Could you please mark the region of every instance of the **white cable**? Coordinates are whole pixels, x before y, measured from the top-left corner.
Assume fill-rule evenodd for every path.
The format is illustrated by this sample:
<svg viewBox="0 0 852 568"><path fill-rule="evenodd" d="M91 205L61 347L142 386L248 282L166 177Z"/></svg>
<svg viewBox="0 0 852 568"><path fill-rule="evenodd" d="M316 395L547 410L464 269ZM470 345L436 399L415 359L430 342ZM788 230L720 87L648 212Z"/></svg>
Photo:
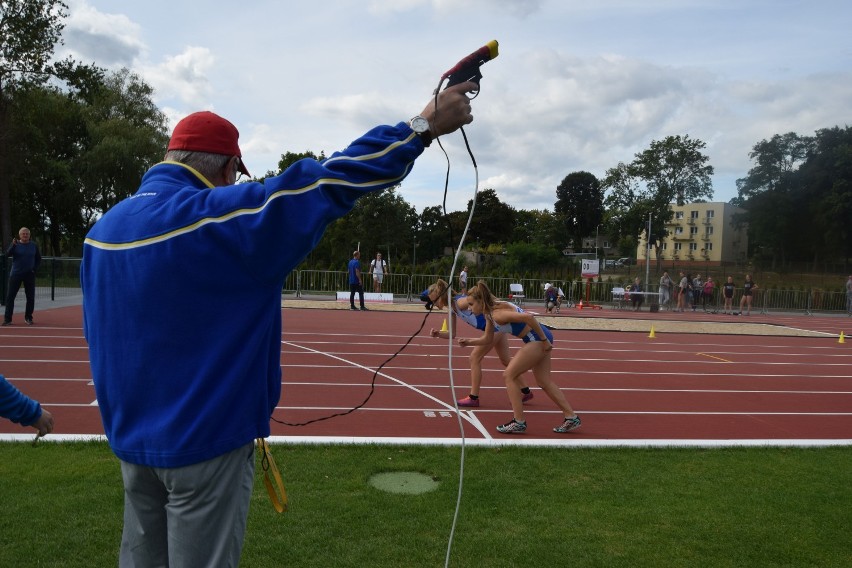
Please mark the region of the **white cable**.
<svg viewBox="0 0 852 568"><path fill-rule="evenodd" d="M466 440L464 432L464 424L461 417L455 392L453 366L453 340L454 334L452 313L454 313L452 288L453 276L474 214L478 192L478 168L474 159L473 164L475 175L475 185L471 208L468 219L459 243L450 271L448 280L449 284L447 291L448 320L449 344L448 348L449 368L449 383L453 402L455 409L460 433L461 443L459 478L459 483L456 506L448 542L445 560L445 568L449 568L449 563L454 535L458 519L463 491L464 468L466 449Z"/></svg>

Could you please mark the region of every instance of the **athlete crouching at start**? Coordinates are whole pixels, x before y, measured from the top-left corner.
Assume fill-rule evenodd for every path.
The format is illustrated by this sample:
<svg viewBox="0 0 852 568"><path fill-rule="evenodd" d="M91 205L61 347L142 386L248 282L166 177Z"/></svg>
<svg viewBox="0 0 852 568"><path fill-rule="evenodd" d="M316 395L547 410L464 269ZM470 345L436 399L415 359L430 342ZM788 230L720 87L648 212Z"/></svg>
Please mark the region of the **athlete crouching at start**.
<svg viewBox="0 0 852 568"><path fill-rule="evenodd" d="M561 390L550 379L553 336L549 330L541 326L535 317L513 304L497 302L491 292L482 280L468 292L468 305L474 314L485 316L486 326L484 335L476 339L459 338L458 343L463 346L489 345L493 340L494 334L498 332L510 334L523 340L524 344L512 358L504 373L504 377L514 416L511 421L497 427L498 432L509 434L523 433L527 428L518 380L525 371L531 370L539 386L562 411L564 416L563 422L552 430L558 433L567 433L581 426L581 421L565 398Z"/></svg>
<svg viewBox="0 0 852 568"><path fill-rule="evenodd" d="M457 293L451 289L446 281L439 279L421 295L421 300L427 303L427 308L433 306L441 310L447 308L448 293L453 298L452 309L448 310L453 334L457 331L456 322L458 317L469 325L481 331L486 330L486 321L483 315L474 315L469 307L467 295ZM505 333L495 332L491 342L476 346L470 356L471 384L470 395L457 401L458 407L480 407L479 395L482 377L482 360L493 348L505 368L511 360L508 344L508 339ZM518 382L521 392L522 403L532 399L534 395L520 376ZM449 330L441 330L431 329L430 335L434 338L452 339Z"/></svg>

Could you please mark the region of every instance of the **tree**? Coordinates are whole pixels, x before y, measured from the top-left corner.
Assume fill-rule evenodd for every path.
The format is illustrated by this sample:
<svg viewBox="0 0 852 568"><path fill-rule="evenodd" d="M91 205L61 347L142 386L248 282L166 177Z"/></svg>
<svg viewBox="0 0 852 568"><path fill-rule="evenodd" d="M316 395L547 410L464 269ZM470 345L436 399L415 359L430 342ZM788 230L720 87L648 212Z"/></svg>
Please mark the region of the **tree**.
<svg viewBox="0 0 852 568"><path fill-rule="evenodd" d="M852 229L850 225L852 218L852 127L841 128L835 127L818 130L805 160L797 172L799 180L796 189L796 201L799 205L794 216L798 233L804 237L800 241L809 247L809 252L815 264L819 258L842 258L848 261L852 256ZM808 219L802 223L801 211L808 211Z"/></svg>
<svg viewBox="0 0 852 568"><path fill-rule="evenodd" d="M638 153L630 164L621 163L615 168L609 169L602 185L609 193L606 199L608 209L607 226L608 232L620 240L628 237L637 240L647 229L649 215L652 219L651 234L646 235L651 245L655 247L659 266L661 251L659 247L661 241L667 235L666 224L670 222L673 214L670 204L674 202L680 205L706 198L713 198L712 181L713 167L707 163L710 159L701 152L706 146L704 142L677 135L668 137L661 141L653 141L648 149Z"/></svg>
<svg viewBox="0 0 852 568"><path fill-rule="evenodd" d="M80 233L82 225L81 214L83 207L80 186L80 157L85 147L86 132L81 106L70 97L54 88L31 86L18 89L12 104L13 117L10 123L10 131L19 142L7 155L17 163L11 180L14 189L10 193L10 201L15 212L15 219L18 224L44 230L48 236L49 248L43 252L59 256L63 235L73 232Z"/></svg>
<svg viewBox="0 0 852 568"><path fill-rule="evenodd" d="M63 20L67 15L67 5L60 0L3 0L0 4L0 231L4 246L12 234L11 213L10 180L14 164L9 158L9 149L17 143L10 135L10 118L11 100L17 88L31 82L42 82L51 71L49 63L53 55L55 45L59 42L64 25Z"/></svg>
<svg viewBox="0 0 852 568"><path fill-rule="evenodd" d="M692 139L687 135L682 136L667 136L663 141L652 141L650 148L638 154L632 164L633 172L644 181L656 201L675 202L679 205L705 198L712 198L713 193L711 177L714 171L713 166L706 164L710 159L701 152L707 146L703 141Z"/></svg>
<svg viewBox="0 0 852 568"><path fill-rule="evenodd" d="M537 243L549 246L560 252L564 247L564 229L558 220L557 216L547 210L515 210L515 224L509 239L510 242L520 242Z"/></svg>
<svg viewBox="0 0 852 568"><path fill-rule="evenodd" d="M584 237L597 233L597 229L603 218L603 192L600 182L592 173L582 171L572 173L565 177L556 189L557 199L555 206L556 217L563 223L568 241L573 242L574 250L578 251Z"/></svg>
<svg viewBox="0 0 852 568"><path fill-rule="evenodd" d="M126 69L105 75L101 80L94 78L79 87L78 96L85 104L84 116L88 138L81 168L81 182L87 223L91 223L94 219L121 200L133 194L138 188L141 178L150 167L162 159L168 143L167 117L153 103L153 89L138 76Z"/></svg>
<svg viewBox="0 0 852 568"><path fill-rule="evenodd" d="M90 68L78 68L70 76L72 88L49 87L35 84L19 87L12 102L13 113L10 122L10 135L19 142L8 153L16 165L12 175L11 201L19 219L34 227L42 227L48 235L53 255L60 255L63 249L78 252L85 234L97 218L116 203L136 191L140 180L149 167L162 159L168 139L165 116L153 105L151 88L127 70L109 74Z"/></svg>
<svg viewBox="0 0 852 568"><path fill-rule="evenodd" d="M510 206L502 202L494 189L486 189L479 191L476 197L477 202L468 237L468 242L476 242L492 244L507 242L509 233L515 222L515 210ZM468 215L473 205L473 201L469 199L467 209ZM461 233L453 234L453 238L461 238Z"/></svg>
<svg viewBox="0 0 852 568"><path fill-rule="evenodd" d="M803 234L794 227L801 226L796 214L802 212L796 202L796 187L801 183L796 170L811 151L815 140L790 132L783 135L774 135L771 139L759 141L748 155L755 165L750 169L746 177L737 180L738 197L733 203L744 208L746 212L735 217L735 223L748 226L750 247L760 256L769 256L774 269L776 261L784 262L793 248L797 247Z"/></svg>
<svg viewBox="0 0 852 568"><path fill-rule="evenodd" d="M360 242L362 256L369 259L380 249L385 252L385 261L390 255L391 271L395 272L399 263L407 261L413 244L414 230L417 224L416 210L397 193L398 187L392 187L377 193L370 193L358 199L352 211L329 225L321 240L311 253L310 262L315 266L326 264L331 267L339 265L348 259L350 254Z"/></svg>

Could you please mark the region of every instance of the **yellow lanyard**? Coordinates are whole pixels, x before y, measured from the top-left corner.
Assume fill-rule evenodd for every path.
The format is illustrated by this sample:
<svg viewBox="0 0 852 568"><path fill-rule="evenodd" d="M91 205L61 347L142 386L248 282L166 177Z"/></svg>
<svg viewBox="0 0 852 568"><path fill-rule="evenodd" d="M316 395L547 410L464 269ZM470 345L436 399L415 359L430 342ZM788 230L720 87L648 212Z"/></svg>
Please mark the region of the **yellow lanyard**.
<svg viewBox="0 0 852 568"><path fill-rule="evenodd" d="M269 446L265 439L258 437L257 442L258 450L261 456L261 466L264 472L264 483L274 508L279 514L288 510L288 500L286 490L284 486L282 478L272 455L269 450ZM278 491L277 493L273 485L272 478L274 478ZM279 498L278 493L282 496Z"/></svg>

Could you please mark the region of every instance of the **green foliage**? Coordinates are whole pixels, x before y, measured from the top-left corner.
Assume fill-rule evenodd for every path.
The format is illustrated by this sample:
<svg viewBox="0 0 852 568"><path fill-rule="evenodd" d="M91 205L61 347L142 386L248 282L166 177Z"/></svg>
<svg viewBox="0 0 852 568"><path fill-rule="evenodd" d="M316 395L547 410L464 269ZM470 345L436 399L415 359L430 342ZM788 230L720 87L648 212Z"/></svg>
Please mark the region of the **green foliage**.
<svg viewBox="0 0 852 568"><path fill-rule="evenodd" d="M522 272L540 269L555 266L560 260L560 253L551 246L546 244L534 243L519 243L512 243L506 246L507 258L504 266L508 270Z"/></svg>
<svg viewBox="0 0 852 568"><path fill-rule="evenodd" d="M701 152L707 146L703 141L692 139L687 135L682 136L667 136L663 141L653 141L648 149L636 154L634 161L629 164L621 163L608 170L602 186L609 192L605 201L608 210L605 217L607 232L615 241L622 241L626 236L638 240L647 230L649 215L652 220L652 233L647 236L656 250L659 259L661 241L668 235L664 227L672 218L671 203L681 204L712 197L712 181L713 167L708 164L709 158Z"/></svg>
<svg viewBox="0 0 852 568"><path fill-rule="evenodd" d="M20 142L9 132L12 113L11 101L16 91L20 86L34 83L42 85L51 73L49 63L53 55L55 45L59 42L64 25L63 20L67 15L67 4L58 0L3 0L0 4L0 239L8 239L12 233L11 210L11 183L10 175L14 170L15 163L9 152Z"/></svg>
<svg viewBox="0 0 852 568"><path fill-rule="evenodd" d="M135 192L145 171L162 158L167 143L166 118L152 102L153 90L137 76L125 69L111 74L96 73L86 70L75 76L74 89L32 85L18 89L12 101L13 114L9 129L10 135L17 142L8 152L15 165L10 176L13 182L11 196L18 224L44 229L49 236L50 250L45 253L59 255L64 251L78 255L83 237L97 217L120 200Z"/></svg>
<svg viewBox="0 0 852 568"><path fill-rule="evenodd" d="M789 259L817 261L822 258L852 259L852 232L849 221L852 217L852 127L835 127L817 131L814 137L800 136L792 132L759 142L748 156L755 162L747 176L737 181L738 191L737 203L747 211L736 219L738 223L748 223L751 250L755 259L769 264L774 269L776 262L784 263Z"/></svg>
<svg viewBox="0 0 852 568"><path fill-rule="evenodd" d="M580 252L580 248L583 238L596 233L603 219L603 205L604 193L600 182L593 174L583 171L572 173L565 177L556 190L557 199L555 203L556 218L564 230L564 235L568 237L563 243L572 242L575 252Z"/></svg>

